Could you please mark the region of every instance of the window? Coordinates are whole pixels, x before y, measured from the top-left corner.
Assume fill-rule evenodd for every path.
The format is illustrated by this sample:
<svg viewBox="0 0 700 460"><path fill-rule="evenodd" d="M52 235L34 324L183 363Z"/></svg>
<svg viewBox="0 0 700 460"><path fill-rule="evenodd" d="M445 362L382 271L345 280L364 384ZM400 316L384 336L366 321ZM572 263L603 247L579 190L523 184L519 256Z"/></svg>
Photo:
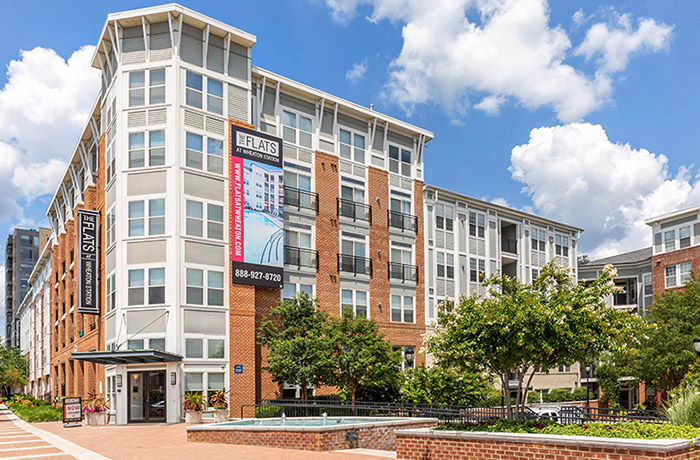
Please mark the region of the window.
<svg viewBox="0 0 700 460"><path fill-rule="evenodd" d="M115 274L113 273L107 277L106 284L106 311L108 312L113 310L116 306L115 301L115 294L116 290L115 279Z"/></svg>
<svg viewBox="0 0 700 460"><path fill-rule="evenodd" d="M144 350L144 340L142 339L130 339L132 340L128 340L127 345L128 350Z"/></svg>
<svg viewBox="0 0 700 460"><path fill-rule="evenodd" d="M282 116L283 132L283 140L290 143L299 145L303 147L312 148L312 122L311 118L299 115L284 109Z"/></svg>
<svg viewBox="0 0 700 460"><path fill-rule="evenodd" d="M149 72L149 104L159 104L165 102L165 71L164 67L159 69L151 69Z"/></svg>
<svg viewBox="0 0 700 460"><path fill-rule="evenodd" d="M568 257L569 249L569 237L564 235L556 234L555 237L555 250L556 254L561 256Z"/></svg>
<svg viewBox="0 0 700 460"><path fill-rule="evenodd" d="M545 231L533 228L531 232L531 248L536 251L545 252Z"/></svg>
<svg viewBox="0 0 700 460"><path fill-rule="evenodd" d="M202 109L203 80L202 75L187 70L186 73L186 105Z"/></svg>
<svg viewBox="0 0 700 460"><path fill-rule="evenodd" d="M539 276L539 270L537 269L532 269L532 277L533 283Z"/></svg>
<svg viewBox="0 0 700 460"><path fill-rule="evenodd" d="M146 71L133 71L129 73L129 107L141 106L146 105ZM158 69L152 69L148 71L149 76L148 86L149 84L149 104L157 104L165 102L165 69L162 68Z"/></svg>
<svg viewBox="0 0 700 460"><path fill-rule="evenodd" d="M441 278L454 279L454 255L450 253L437 252L437 276Z"/></svg>
<svg viewBox="0 0 700 460"><path fill-rule="evenodd" d="M341 289L341 315L348 311L354 315L354 316L368 318L367 299L368 295L367 291L345 289Z"/></svg>
<svg viewBox="0 0 700 460"><path fill-rule="evenodd" d="M209 359L223 359L225 356L225 351L224 347L225 342L223 339L185 338L185 358L203 359L205 356Z"/></svg>
<svg viewBox="0 0 700 460"><path fill-rule="evenodd" d="M671 230L664 232L664 237L665 251L672 251L676 249L675 244L675 230Z"/></svg>
<svg viewBox="0 0 700 460"><path fill-rule="evenodd" d="M566 373L571 372L571 367L566 365L559 365L558 367L558 371L562 373Z"/></svg>
<svg viewBox="0 0 700 460"><path fill-rule="evenodd" d="M391 322L401 322L414 323L414 300L412 296L391 295Z"/></svg>
<svg viewBox="0 0 700 460"><path fill-rule="evenodd" d="M185 341L185 358L203 358L203 347L204 349L203 343L204 343L203 339L199 339L187 338Z"/></svg>
<svg viewBox="0 0 700 460"><path fill-rule="evenodd" d="M129 106L132 107L145 105L145 71L134 71L129 73Z"/></svg>
<svg viewBox="0 0 700 460"><path fill-rule="evenodd" d="M222 359L225 357L224 342L226 342L222 339L208 339L208 359ZM211 384L211 378L210 381Z"/></svg>
<svg viewBox="0 0 700 460"><path fill-rule="evenodd" d="M129 236L145 236L145 209L147 202L148 214L148 235L161 235L165 233L165 198L136 201L129 202Z"/></svg>
<svg viewBox="0 0 700 460"><path fill-rule="evenodd" d="M305 293L309 295L309 297L313 298L313 285L308 284L290 283L284 283L282 291L282 300L292 299L297 293L301 292Z"/></svg>
<svg viewBox="0 0 700 460"><path fill-rule="evenodd" d="M216 80L212 78L208 77L207 80L207 110L210 112L215 113L220 115L223 114L223 82Z"/></svg>
<svg viewBox="0 0 700 460"><path fill-rule="evenodd" d="M115 234L116 212L116 208L114 205L107 213L105 218L106 222L105 238L106 242L106 247L110 247L115 241Z"/></svg>
<svg viewBox="0 0 700 460"><path fill-rule="evenodd" d="M679 264L665 267L665 284L667 288L679 286L683 285L691 276L692 266L691 262L686 262Z"/></svg>
<svg viewBox="0 0 700 460"><path fill-rule="evenodd" d="M189 132L186 132L186 166L198 169L203 169L203 136Z"/></svg>
<svg viewBox="0 0 700 460"><path fill-rule="evenodd" d="M341 187L341 199L354 202L361 203L365 203L365 193L364 188L357 186L345 185L344 183Z"/></svg>
<svg viewBox="0 0 700 460"><path fill-rule="evenodd" d="M165 304L165 268L152 268L148 270L149 274L149 304Z"/></svg>
<svg viewBox="0 0 700 460"><path fill-rule="evenodd" d="M473 282L480 283L484 280L485 276L485 260L483 259L470 258L470 281Z"/></svg>
<svg viewBox="0 0 700 460"><path fill-rule="evenodd" d="M285 170L284 173L284 185L290 187L296 188L302 190L311 191L311 177L307 175L294 172L290 172Z"/></svg>
<svg viewBox="0 0 700 460"><path fill-rule="evenodd" d="M186 200L186 227L185 231L188 236L205 237L205 221L206 223L206 237L210 239L223 240L223 206L207 203L203 203L191 200Z"/></svg>
<svg viewBox="0 0 700 460"><path fill-rule="evenodd" d="M223 140L216 139L207 137L207 171L218 174L223 174Z"/></svg>
<svg viewBox="0 0 700 460"><path fill-rule="evenodd" d="M445 230L449 231L453 231L454 210L451 206L447 206L438 203L436 207L436 228Z"/></svg>
<svg viewBox="0 0 700 460"><path fill-rule="evenodd" d="M109 183L116 173L115 168L115 160L116 154L114 141L107 149L106 154L106 161L107 165L106 174L106 182Z"/></svg>
<svg viewBox="0 0 700 460"><path fill-rule="evenodd" d="M400 174L407 177L411 177L411 151L394 145L389 145L389 172Z"/></svg>
<svg viewBox="0 0 700 460"><path fill-rule="evenodd" d="M199 305L224 306L224 281L223 272L208 270L187 268L186 273L186 304ZM205 288L205 279L206 281L206 291Z"/></svg>
<svg viewBox="0 0 700 460"><path fill-rule="evenodd" d="M192 392L203 393L203 373L185 373L185 392Z"/></svg>
<svg viewBox="0 0 700 460"><path fill-rule="evenodd" d="M190 132L186 132L186 166L198 169L204 169L204 158L205 154L204 147L206 144L206 163L207 171L218 174L223 174L223 140L212 138Z"/></svg>
<svg viewBox="0 0 700 460"><path fill-rule="evenodd" d="M308 249L312 249L312 236L310 231L305 231L298 229L285 229L285 246Z"/></svg>
<svg viewBox="0 0 700 460"><path fill-rule="evenodd" d="M643 277L643 282L644 296L651 296L653 292L652 279L652 275L650 274L644 274Z"/></svg>
<svg viewBox="0 0 700 460"><path fill-rule="evenodd" d="M165 164L165 130L156 130L154 131L129 133L129 147L128 151L129 163L129 168L137 168L149 166L160 166ZM145 143L146 135L148 135L148 156L145 155ZM145 163L148 159L148 164Z"/></svg>
<svg viewBox="0 0 700 460"><path fill-rule="evenodd" d="M681 248L685 248L690 247L691 243L691 233L690 231L691 227L689 226L684 226L686 227L681 227L679 230L679 247Z"/></svg>
<svg viewBox="0 0 700 460"><path fill-rule="evenodd" d="M349 131L344 129L339 129L339 154L341 158L351 159L360 163L365 163L365 136L355 133Z"/></svg>
<svg viewBox="0 0 700 460"><path fill-rule="evenodd" d="M482 214L474 212L469 212L469 235L473 237L484 238L485 234L485 216Z"/></svg>
<svg viewBox="0 0 700 460"><path fill-rule="evenodd" d="M137 270L128 270L128 305L144 305L144 269L139 269Z"/></svg>
<svg viewBox="0 0 700 460"><path fill-rule="evenodd" d="M220 390L224 389L224 373L213 373L209 372L208 375L208 390L213 391Z"/></svg>
<svg viewBox="0 0 700 460"><path fill-rule="evenodd" d="M148 348L154 350L165 351L165 338L150 338Z"/></svg>

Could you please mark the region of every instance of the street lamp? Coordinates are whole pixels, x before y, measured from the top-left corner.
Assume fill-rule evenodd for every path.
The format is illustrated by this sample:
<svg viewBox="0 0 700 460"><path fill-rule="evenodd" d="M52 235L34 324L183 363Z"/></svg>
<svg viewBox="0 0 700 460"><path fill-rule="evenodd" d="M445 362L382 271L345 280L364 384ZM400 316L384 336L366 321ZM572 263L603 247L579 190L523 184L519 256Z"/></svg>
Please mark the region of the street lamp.
<svg viewBox="0 0 700 460"><path fill-rule="evenodd" d="M586 378L586 391L587 389L586 403L587 411L589 407L589 398L590 378L590 372L591 368L590 364L585 366Z"/></svg>
<svg viewBox="0 0 700 460"><path fill-rule="evenodd" d="M695 337L692 342L693 348L696 354L700 357L700 337Z"/></svg>
<svg viewBox="0 0 700 460"><path fill-rule="evenodd" d="M414 364L414 360L415 354L413 347L407 347L404 352L404 357L407 367L412 368Z"/></svg>

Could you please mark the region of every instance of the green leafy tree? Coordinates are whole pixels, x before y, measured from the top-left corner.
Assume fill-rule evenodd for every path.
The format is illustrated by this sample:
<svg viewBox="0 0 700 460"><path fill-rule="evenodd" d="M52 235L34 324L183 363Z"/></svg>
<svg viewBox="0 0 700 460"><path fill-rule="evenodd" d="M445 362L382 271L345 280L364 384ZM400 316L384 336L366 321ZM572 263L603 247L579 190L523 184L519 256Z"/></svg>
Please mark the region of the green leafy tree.
<svg viewBox="0 0 700 460"><path fill-rule="evenodd" d="M14 388L25 385L27 381L29 370L29 362L22 356L20 348L15 347L11 347L4 344L0 344L0 387L6 395L10 394Z"/></svg>
<svg viewBox="0 0 700 460"><path fill-rule="evenodd" d="M451 405L465 405L472 406L485 404L491 392L491 387L492 380L486 377L483 372L472 370L460 370L439 364L429 367L422 365L405 371L403 384L401 388L401 399L405 402L420 404Z"/></svg>
<svg viewBox="0 0 700 460"><path fill-rule="evenodd" d="M612 359L608 358L596 367L595 376L597 378L601 393L600 398L601 402L612 408L619 407L619 396L621 387L620 378L623 377L623 368L615 363Z"/></svg>
<svg viewBox="0 0 700 460"><path fill-rule="evenodd" d="M324 383L337 387L348 395L354 404L359 390L384 382L392 382L399 378L400 370L400 353L393 351L391 346L380 332L379 327L374 320L353 317L351 312L346 312L342 318L331 318L326 322L325 337L328 352L326 362L322 365L325 369Z"/></svg>
<svg viewBox="0 0 700 460"><path fill-rule="evenodd" d="M693 338L700 335L700 279L694 276L685 284L684 289L669 291L658 296L650 308L649 314L645 317L651 326L635 345L629 364L629 370L633 376L655 386L665 400L671 390L679 386L690 367L697 359L691 344Z"/></svg>
<svg viewBox="0 0 700 460"><path fill-rule="evenodd" d="M636 332L639 320L636 316L607 306L603 299L616 291L613 280L616 273L611 266L605 267L597 279L587 284L575 283L569 272L553 263L549 263L543 268L539 277L530 285L506 276L493 275L484 281L489 293L485 296L463 296L457 304L447 302L440 305L440 327L435 335L427 340L427 347L438 359L446 364L467 367L475 364L495 378L500 379L509 416L513 416L509 386L509 373L514 372L517 382L515 404L516 414L521 414L527 399L528 388L537 369L547 370L561 364L571 364L575 362L587 362L606 351L623 347L626 343L625 337Z"/></svg>
<svg viewBox="0 0 700 460"><path fill-rule="evenodd" d="M321 382L328 360L326 356L328 352L327 343L324 339L324 327L328 319L327 313L317 308L317 301L311 298L305 293L298 293L294 298L285 300L272 309L270 317L260 326L259 343L268 349L265 370L270 373L276 382L300 385L302 400L307 399L309 385L316 386Z"/></svg>

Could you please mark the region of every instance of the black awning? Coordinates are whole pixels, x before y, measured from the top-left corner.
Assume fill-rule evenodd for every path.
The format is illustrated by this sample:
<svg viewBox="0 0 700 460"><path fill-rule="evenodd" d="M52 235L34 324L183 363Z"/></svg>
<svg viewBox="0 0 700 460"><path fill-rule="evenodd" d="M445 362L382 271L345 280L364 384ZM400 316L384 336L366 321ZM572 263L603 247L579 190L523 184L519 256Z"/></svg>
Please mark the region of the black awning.
<svg viewBox="0 0 700 460"><path fill-rule="evenodd" d="M134 364L155 363L178 362L182 361L182 356L175 354L157 350L128 350L124 351L99 351L77 352L72 353L71 358L72 359L102 364Z"/></svg>

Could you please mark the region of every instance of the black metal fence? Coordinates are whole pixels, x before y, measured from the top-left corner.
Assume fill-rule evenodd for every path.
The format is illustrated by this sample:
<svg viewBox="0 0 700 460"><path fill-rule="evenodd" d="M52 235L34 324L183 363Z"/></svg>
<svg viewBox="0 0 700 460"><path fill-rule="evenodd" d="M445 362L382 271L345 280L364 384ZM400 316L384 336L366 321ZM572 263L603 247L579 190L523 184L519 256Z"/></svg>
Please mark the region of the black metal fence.
<svg viewBox="0 0 700 460"><path fill-rule="evenodd" d="M255 408L255 418L269 418L280 417L283 413L287 417L321 417L325 412L328 416L343 417L424 417L437 418L440 424L455 423L476 423L499 418L507 418L507 409L503 407L480 407L449 405L433 405L402 403L387 403L360 401L353 403L349 401L311 400L304 401L299 400L276 399L278 400L261 400L258 404L241 406L241 419L247 409ZM575 423L636 421L650 423L666 423L667 421L660 412L647 410L612 409L570 405L568 406L552 406L537 408L526 408L521 417L527 420L551 420L566 424Z"/></svg>

